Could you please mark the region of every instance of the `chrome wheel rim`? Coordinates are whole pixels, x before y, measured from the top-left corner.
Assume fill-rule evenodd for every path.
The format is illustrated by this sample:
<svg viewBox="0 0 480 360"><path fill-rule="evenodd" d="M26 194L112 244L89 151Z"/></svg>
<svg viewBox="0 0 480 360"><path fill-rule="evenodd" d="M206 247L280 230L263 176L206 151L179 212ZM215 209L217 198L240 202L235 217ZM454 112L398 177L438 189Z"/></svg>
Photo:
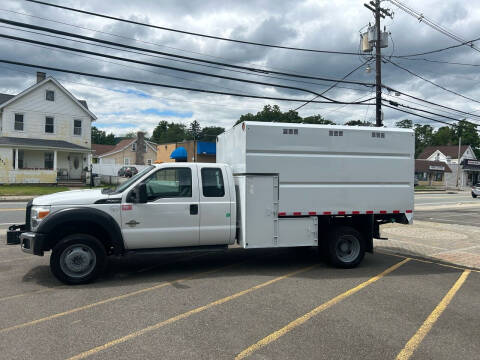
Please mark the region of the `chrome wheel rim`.
<svg viewBox="0 0 480 360"><path fill-rule="evenodd" d="M95 253L92 248L86 245L80 244L76 244L68 247L63 251L60 257L60 266L63 272L70 277L75 278L80 278L84 277L88 275L94 270L96 263L96 257Z"/></svg>
<svg viewBox="0 0 480 360"><path fill-rule="evenodd" d="M336 254L339 260L345 263L354 262L360 253L360 243L358 239L354 236L350 235L342 235L337 242L336 247Z"/></svg>

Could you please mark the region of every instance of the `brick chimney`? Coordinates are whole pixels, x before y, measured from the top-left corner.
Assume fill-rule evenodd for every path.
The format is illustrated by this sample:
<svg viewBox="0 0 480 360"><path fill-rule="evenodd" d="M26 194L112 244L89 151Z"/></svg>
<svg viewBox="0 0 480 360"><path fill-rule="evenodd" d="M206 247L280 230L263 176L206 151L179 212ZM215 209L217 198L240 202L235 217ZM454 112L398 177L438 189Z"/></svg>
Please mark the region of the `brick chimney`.
<svg viewBox="0 0 480 360"><path fill-rule="evenodd" d="M138 165L145 165L144 155L145 153L145 134L146 133L138 131L140 132L137 132L137 136L136 155L136 162L134 162Z"/></svg>
<svg viewBox="0 0 480 360"><path fill-rule="evenodd" d="M37 83L39 83L44 80L45 80L46 76L46 73L44 72L38 72L36 73Z"/></svg>

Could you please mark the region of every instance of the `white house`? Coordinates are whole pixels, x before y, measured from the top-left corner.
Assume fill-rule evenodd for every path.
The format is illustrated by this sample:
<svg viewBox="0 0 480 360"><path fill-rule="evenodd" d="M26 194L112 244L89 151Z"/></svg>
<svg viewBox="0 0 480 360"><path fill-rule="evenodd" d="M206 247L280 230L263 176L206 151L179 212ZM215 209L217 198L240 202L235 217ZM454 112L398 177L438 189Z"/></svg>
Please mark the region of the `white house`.
<svg viewBox="0 0 480 360"><path fill-rule="evenodd" d="M426 147L422 153L417 158L429 161L438 161L446 163L451 168L452 172L445 174L446 178L446 186L452 188L457 186L457 176L458 178L458 185L461 187L467 187L480 182L480 163L477 159L475 153L470 145L464 145L460 147L457 145L451 145L447 146L434 146Z"/></svg>
<svg viewBox="0 0 480 360"><path fill-rule="evenodd" d="M59 181L77 181L84 180L91 162L91 122L96 120L96 116L89 110L86 102L77 99L56 80L44 73L37 72L37 83L17 95L0 94L0 183L55 183Z"/></svg>

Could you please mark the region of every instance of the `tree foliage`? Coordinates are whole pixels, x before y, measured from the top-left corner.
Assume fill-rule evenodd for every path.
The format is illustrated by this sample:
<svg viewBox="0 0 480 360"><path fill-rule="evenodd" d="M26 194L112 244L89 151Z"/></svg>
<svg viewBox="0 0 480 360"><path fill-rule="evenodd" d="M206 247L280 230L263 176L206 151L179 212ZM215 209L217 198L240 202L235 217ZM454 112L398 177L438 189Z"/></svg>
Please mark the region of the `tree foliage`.
<svg viewBox="0 0 480 360"><path fill-rule="evenodd" d="M248 113L240 116L240 117L236 124L246 121L272 122L293 123L325 124L334 124L332 121L324 119L319 115L310 116L305 118L303 118L299 115L297 111L291 110L284 112L281 111L278 105L265 105L263 109L255 114Z"/></svg>
<svg viewBox="0 0 480 360"><path fill-rule="evenodd" d="M115 145L115 137L113 133L111 133L107 135L105 131L101 130L100 130L94 126L92 126L91 131L91 144L96 144Z"/></svg>
<svg viewBox="0 0 480 360"><path fill-rule="evenodd" d="M192 121L188 127L180 123L168 122L163 120L156 126L150 139L152 141L159 144L163 143L180 142L186 140L192 140L207 141L211 142L215 141L215 137L226 130L222 127L206 127L202 129L200 124L197 120Z"/></svg>
<svg viewBox="0 0 480 360"><path fill-rule="evenodd" d="M430 125L424 125L416 124L415 126L411 120L406 119L396 123L395 126L402 128L413 128L415 132L415 157L419 156L427 146L458 145L460 135L462 138L462 144L471 146L477 157L480 157L480 137L476 129L475 125L466 121L462 120L451 126L444 126L437 129L434 128Z"/></svg>

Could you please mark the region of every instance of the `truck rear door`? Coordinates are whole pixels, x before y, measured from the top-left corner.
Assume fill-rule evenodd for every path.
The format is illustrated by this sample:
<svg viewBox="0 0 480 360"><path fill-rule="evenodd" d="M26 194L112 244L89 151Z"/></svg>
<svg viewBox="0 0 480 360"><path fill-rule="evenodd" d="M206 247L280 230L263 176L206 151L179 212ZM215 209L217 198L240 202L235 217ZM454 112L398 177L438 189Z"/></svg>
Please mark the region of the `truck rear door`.
<svg viewBox="0 0 480 360"><path fill-rule="evenodd" d="M224 165L214 164L203 164L198 166L199 189L200 201L199 209L200 223L200 245L210 245L229 244L231 235L231 212L230 192L235 190L228 187L228 178Z"/></svg>

